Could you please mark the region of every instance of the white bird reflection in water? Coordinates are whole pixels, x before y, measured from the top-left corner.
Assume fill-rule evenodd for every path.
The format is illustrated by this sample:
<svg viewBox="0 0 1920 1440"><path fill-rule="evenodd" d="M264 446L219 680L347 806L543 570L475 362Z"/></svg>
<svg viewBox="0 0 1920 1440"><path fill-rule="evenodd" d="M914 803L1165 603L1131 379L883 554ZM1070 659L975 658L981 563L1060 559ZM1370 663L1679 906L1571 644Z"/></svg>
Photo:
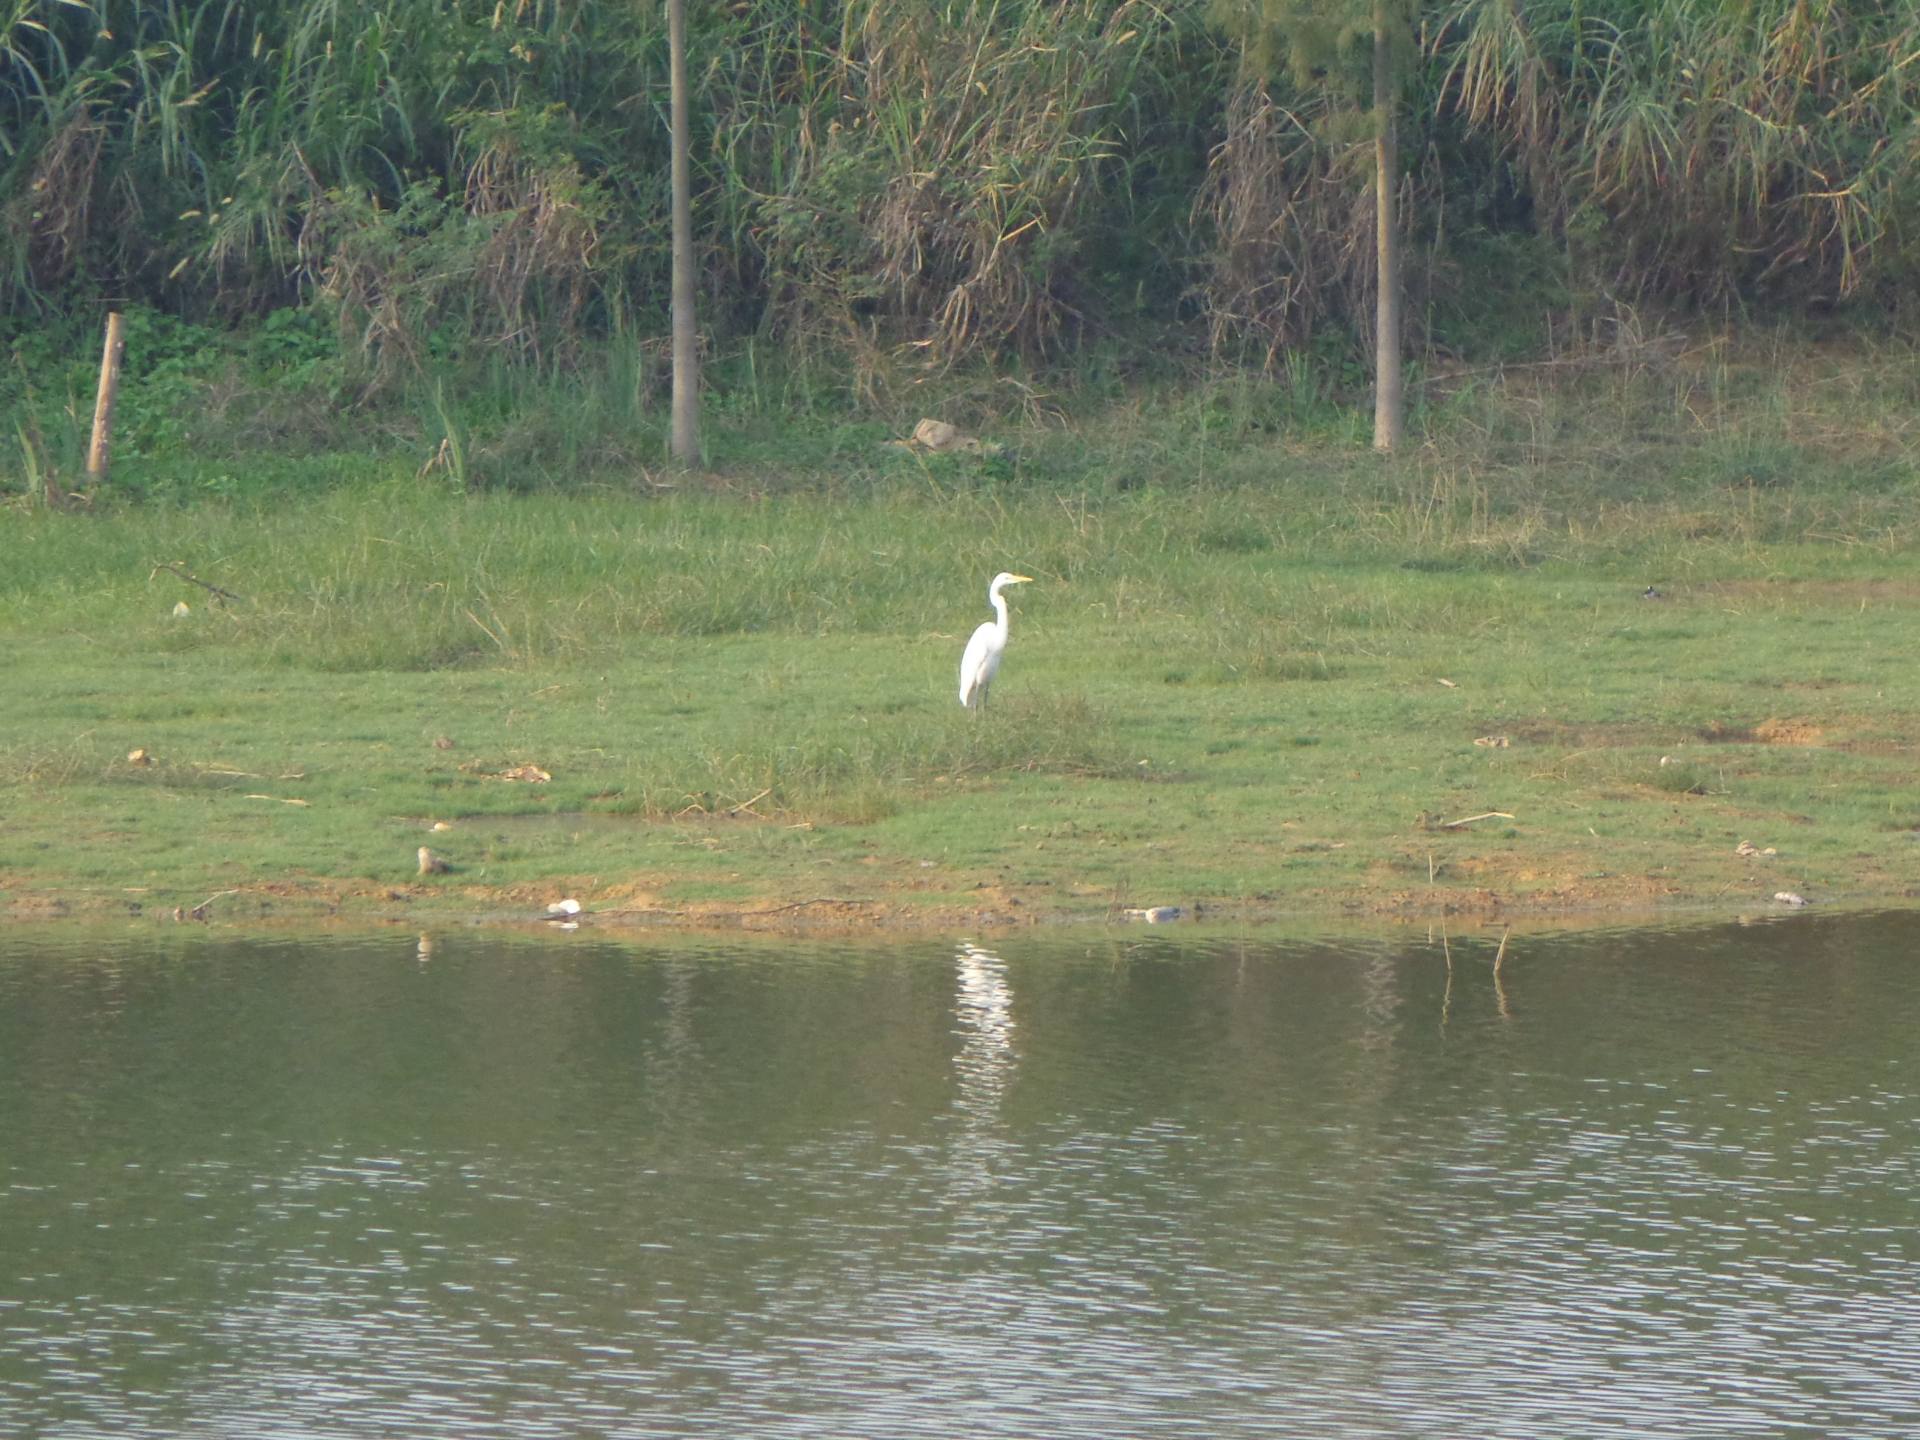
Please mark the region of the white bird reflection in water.
<svg viewBox="0 0 1920 1440"><path fill-rule="evenodd" d="M970 942L962 942L957 954L956 1031L964 1040L954 1059L957 1090L955 1102L962 1128L956 1139L956 1157L971 1184L990 1184L993 1158L1002 1143L997 1135L1003 1101L1017 1063L1013 1043L1012 992L1001 957Z"/></svg>

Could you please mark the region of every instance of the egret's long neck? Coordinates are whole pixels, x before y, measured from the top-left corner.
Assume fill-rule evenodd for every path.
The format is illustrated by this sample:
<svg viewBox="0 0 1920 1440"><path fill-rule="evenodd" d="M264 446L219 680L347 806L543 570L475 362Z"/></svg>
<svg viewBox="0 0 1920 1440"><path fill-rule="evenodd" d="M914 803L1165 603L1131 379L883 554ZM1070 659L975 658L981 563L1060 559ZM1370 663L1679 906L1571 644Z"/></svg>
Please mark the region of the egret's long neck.
<svg viewBox="0 0 1920 1440"><path fill-rule="evenodd" d="M997 614L997 626L1000 633L1004 636L1009 628L1009 613L1007 603L1001 590L997 587L990 589L990 601Z"/></svg>

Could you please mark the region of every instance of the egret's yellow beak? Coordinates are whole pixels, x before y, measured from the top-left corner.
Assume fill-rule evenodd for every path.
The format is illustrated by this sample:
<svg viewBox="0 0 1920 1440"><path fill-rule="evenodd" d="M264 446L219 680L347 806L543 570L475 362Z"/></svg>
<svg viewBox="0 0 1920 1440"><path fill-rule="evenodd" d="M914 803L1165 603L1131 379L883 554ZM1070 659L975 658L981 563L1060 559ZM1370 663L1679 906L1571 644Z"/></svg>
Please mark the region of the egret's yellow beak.
<svg viewBox="0 0 1920 1440"><path fill-rule="evenodd" d="M1012 575L1010 579L1009 583L1031 583L1033 578L1022 575Z"/></svg>

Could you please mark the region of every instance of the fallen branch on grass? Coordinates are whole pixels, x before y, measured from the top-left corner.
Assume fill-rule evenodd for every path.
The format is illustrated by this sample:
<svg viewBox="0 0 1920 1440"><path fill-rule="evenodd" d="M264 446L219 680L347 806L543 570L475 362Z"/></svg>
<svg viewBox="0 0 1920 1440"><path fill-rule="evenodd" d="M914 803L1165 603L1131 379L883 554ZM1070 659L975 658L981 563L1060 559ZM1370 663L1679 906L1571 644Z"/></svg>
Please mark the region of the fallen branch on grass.
<svg viewBox="0 0 1920 1440"><path fill-rule="evenodd" d="M207 921L210 907L215 900L241 892L237 889L227 889L216 893L189 910L184 910L180 907L176 907L173 912L173 918L177 921L197 921L202 922Z"/></svg>
<svg viewBox="0 0 1920 1440"><path fill-rule="evenodd" d="M219 603L243 600L238 594L193 575L176 563L156 562L149 579L164 570L187 582L198 586L211 592Z"/></svg>
<svg viewBox="0 0 1920 1440"><path fill-rule="evenodd" d="M764 910L741 912L744 917L757 918L820 905L855 906L870 903L862 900L837 897L819 897L814 899L783 905Z"/></svg>

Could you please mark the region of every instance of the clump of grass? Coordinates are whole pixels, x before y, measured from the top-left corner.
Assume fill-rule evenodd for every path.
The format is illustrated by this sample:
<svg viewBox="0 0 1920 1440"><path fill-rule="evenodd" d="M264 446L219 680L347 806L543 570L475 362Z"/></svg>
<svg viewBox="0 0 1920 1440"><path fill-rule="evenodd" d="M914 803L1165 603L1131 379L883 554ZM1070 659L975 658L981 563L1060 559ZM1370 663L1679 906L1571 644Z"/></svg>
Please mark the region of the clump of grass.
<svg viewBox="0 0 1920 1440"><path fill-rule="evenodd" d="M1706 795L1709 791L1709 778L1699 767L1687 762L1664 762L1655 763L1649 772L1647 781L1654 789L1671 794Z"/></svg>
<svg viewBox="0 0 1920 1440"><path fill-rule="evenodd" d="M0 748L0 784L32 788L43 791L57 789L71 784L81 777L100 775L107 765L102 746L92 735L83 735L63 742L53 743L20 743Z"/></svg>
<svg viewBox="0 0 1920 1440"><path fill-rule="evenodd" d="M596 802L597 808L654 819L793 816L839 823L868 823L893 814L941 786L967 786L1015 776L1052 775L1082 778L1129 778L1137 772L1115 743L1111 722L1082 694L1034 693L1000 698L984 713L933 711L927 706L883 716L865 715L783 735L777 742L761 737L735 746L705 744L659 751L630 766L624 787Z"/></svg>

